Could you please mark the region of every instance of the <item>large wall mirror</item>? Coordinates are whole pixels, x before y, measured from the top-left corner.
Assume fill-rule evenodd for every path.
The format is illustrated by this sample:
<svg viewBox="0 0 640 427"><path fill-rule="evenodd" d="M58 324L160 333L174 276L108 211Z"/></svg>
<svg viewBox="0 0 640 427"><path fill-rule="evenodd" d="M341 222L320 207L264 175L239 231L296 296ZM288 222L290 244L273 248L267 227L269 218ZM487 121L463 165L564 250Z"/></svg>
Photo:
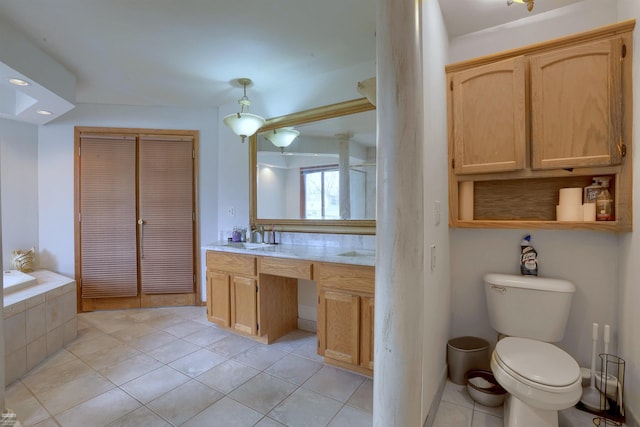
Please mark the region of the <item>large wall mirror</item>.
<svg viewBox="0 0 640 427"><path fill-rule="evenodd" d="M375 234L376 204L376 109L366 98L362 98L268 119L266 123L250 140L250 219L252 227L275 225L277 230L365 234ZM287 147L277 147L267 138L271 132L291 127L300 133Z"/></svg>

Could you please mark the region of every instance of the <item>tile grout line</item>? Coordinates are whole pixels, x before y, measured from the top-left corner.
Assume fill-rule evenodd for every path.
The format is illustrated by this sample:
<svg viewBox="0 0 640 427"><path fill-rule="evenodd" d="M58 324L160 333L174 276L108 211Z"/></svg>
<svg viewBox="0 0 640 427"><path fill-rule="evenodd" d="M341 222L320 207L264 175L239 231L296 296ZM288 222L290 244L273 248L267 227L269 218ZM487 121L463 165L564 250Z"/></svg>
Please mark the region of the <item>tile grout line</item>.
<svg viewBox="0 0 640 427"><path fill-rule="evenodd" d="M92 373L96 374L114 387L93 397L63 410L59 415L106 393L117 389L133 399L140 405L117 419L120 419L143 407L167 422L173 425L171 421L167 419L147 405L155 400L160 398L193 380L204 386L209 388L221 394L221 397L186 420L183 421L183 424L194 418L224 397L226 397L243 406L251 409L259 413L261 412L254 409L233 398L230 394L260 374L264 374L270 377L287 383L296 386L290 392L265 414L258 421L268 418L272 420L269 416L272 412L301 388L332 400L340 404L340 408L338 410L329 421L329 424L346 406L362 412L362 409L349 405L348 402L365 382L369 377L359 375L360 380L348 397L343 402L325 394L304 388L304 385L320 371L325 367L331 367L339 370L318 360L296 352L306 344L302 343L290 347L274 348L283 353L281 357L261 369L257 369L258 373L245 381L235 386L233 389L226 393L211 386L198 379L203 373L196 376L191 376L170 365L175 362L194 353L203 349L213 352L223 358L223 361L209 369L227 362L232 361L253 369L257 368L234 358L257 347L261 344L258 343L248 348L228 356L217 352L209 346L226 338L224 337L211 342L204 346L185 340L184 338L201 332L207 328L216 328L215 325L207 325L203 323L205 329L181 336L177 336L166 330L155 326L151 326L151 331L131 339L139 338L159 332L164 332L174 337L174 342L178 340L187 342L195 346L195 350L168 362L163 362L149 353L158 348L162 347L162 345L153 349L140 349L120 336L115 334L127 326L109 332L99 328L96 324L94 319L79 319L84 326L81 330L91 330L111 337L123 345L137 352L124 358L114 365L105 367L104 369L126 362L139 355L144 355L149 357L161 365L157 368L134 377L119 385L95 368L85 360L89 355L80 356L67 348L60 349L68 353L76 360L80 361ZM145 403L121 387L126 384L163 367L168 367L178 373L187 377L187 380L183 383L166 391L149 402ZM315 371L300 384L295 383L285 378L279 377L266 371L288 356L292 356L313 362L321 363L321 367ZM20 377L19 382L45 411L49 418L59 425L58 419L44 405L31 388L26 385ZM186 318L177 314L173 314L183 320L199 323L192 319ZM136 319L128 319L133 323L147 324L143 321L138 322ZM87 340L94 338L90 334ZM71 360L63 363L71 363ZM307 338L303 336L301 340ZM70 345L77 341L74 340Z"/></svg>

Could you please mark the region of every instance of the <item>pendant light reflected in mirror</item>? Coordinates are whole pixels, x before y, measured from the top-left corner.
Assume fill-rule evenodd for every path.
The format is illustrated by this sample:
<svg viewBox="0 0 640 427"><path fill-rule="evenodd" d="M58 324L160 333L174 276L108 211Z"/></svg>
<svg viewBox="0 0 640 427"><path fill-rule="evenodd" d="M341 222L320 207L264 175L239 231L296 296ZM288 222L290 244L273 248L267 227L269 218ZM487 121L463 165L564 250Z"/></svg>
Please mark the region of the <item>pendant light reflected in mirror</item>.
<svg viewBox="0 0 640 427"><path fill-rule="evenodd" d="M264 134L264 137L268 140L275 146L281 149L281 152L283 152L285 147L289 146L293 141L296 137L300 135L300 132L296 130L291 127L282 127L284 128L274 129L269 131Z"/></svg>

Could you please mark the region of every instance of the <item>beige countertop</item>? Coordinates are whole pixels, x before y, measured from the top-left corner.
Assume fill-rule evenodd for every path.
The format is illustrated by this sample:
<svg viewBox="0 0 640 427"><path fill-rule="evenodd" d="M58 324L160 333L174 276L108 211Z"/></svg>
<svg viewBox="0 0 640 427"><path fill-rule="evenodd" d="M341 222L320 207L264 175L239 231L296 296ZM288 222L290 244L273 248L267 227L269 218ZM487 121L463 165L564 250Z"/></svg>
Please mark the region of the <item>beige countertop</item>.
<svg viewBox="0 0 640 427"><path fill-rule="evenodd" d="M260 256L265 256L327 262L370 266L375 266L375 250L367 249L359 249L344 247L283 244L267 244L236 242L229 242L221 241L208 244L202 246L202 249L245 254Z"/></svg>

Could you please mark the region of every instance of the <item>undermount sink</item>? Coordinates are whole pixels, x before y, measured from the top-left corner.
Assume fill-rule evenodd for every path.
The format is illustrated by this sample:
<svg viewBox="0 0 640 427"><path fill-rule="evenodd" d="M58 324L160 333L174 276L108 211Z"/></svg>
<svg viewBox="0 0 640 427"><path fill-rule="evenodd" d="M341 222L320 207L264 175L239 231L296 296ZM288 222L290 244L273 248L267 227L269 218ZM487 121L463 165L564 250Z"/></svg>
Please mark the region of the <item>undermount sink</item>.
<svg viewBox="0 0 640 427"><path fill-rule="evenodd" d="M375 257L375 251L373 250L352 250L354 251L350 251L337 254L338 256L351 257Z"/></svg>
<svg viewBox="0 0 640 427"><path fill-rule="evenodd" d="M266 244L258 244L261 246L258 246L250 248L250 250L263 251L275 251L276 247L276 245L274 244L268 244L264 243Z"/></svg>
<svg viewBox="0 0 640 427"><path fill-rule="evenodd" d="M259 249L270 245L265 244L261 243L239 242L230 242L224 245L225 246L241 249Z"/></svg>

